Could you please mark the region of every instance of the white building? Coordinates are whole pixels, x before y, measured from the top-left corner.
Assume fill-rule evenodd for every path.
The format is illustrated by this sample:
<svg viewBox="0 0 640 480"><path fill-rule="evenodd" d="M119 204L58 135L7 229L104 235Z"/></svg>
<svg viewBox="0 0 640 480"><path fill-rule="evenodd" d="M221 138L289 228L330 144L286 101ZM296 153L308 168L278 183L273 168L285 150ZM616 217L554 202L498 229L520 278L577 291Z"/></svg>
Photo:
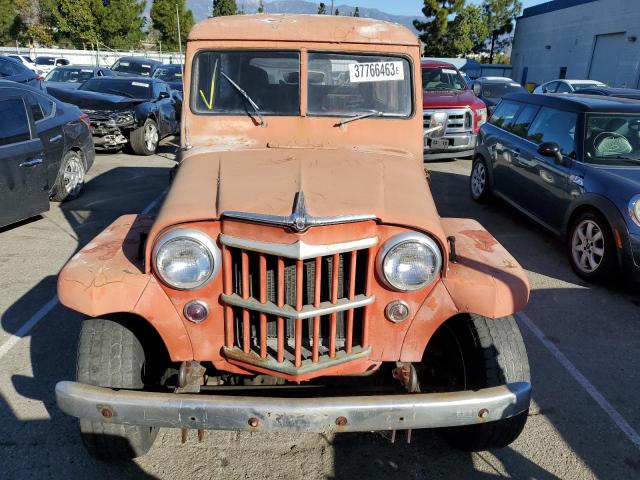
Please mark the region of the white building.
<svg viewBox="0 0 640 480"><path fill-rule="evenodd" d="M556 0L525 9L522 16L517 19L511 59L513 68L513 78L522 84L531 83L539 84L557 78L601 80L611 86L635 88L640 88L640 0Z"/></svg>

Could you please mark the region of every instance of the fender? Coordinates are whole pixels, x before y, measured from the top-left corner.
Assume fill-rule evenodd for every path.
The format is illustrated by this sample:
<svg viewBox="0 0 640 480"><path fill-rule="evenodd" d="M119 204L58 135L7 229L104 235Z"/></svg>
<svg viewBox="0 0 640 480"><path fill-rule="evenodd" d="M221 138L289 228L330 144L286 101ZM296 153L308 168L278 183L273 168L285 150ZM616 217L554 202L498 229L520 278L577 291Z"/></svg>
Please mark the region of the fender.
<svg viewBox="0 0 640 480"><path fill-rule="evenodd" d="M61 271L58 278L58 297L63 305L92 317L125 312L136 314L146 320L157 330L167 348L172 361L193 360L193 349L183 322L172 304L160 286L152 276L145 273L142 259L144 255L144 241L153 222L150 216L127 215L119 218L76 254L72 258Z"/></svg>
<svg viewBox="0 0 640 480"><path fill-rule="evenodd" d="M495 238L476 221L468 219L442 218L442 225L447 236L455 236L457 262L450 262L446 274L441 278L441 283L434 288L417 313L408 331L403 344L401 357L402 361L420 361L424 351L433 333L444 323L453 316L464 313L473 313L495 319L511 315L523 309L528 302L530 289L526 274L518 263Z"/></svg>

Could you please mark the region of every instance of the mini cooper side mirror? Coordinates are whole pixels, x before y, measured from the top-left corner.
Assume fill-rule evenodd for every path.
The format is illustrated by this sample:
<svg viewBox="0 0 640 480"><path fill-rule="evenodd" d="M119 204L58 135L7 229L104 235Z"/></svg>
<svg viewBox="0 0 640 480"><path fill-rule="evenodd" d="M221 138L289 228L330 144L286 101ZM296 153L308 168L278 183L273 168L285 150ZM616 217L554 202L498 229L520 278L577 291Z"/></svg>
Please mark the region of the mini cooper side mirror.
<svg viewBox="0 0 640 480"><path fill-rule="evenodd" d="M564 158L560 148L558 144L554 142L546 142L541 144L540 144L538 148L538 152L542 155L548 157L554 157L556 164L564 164Z"/></svg>

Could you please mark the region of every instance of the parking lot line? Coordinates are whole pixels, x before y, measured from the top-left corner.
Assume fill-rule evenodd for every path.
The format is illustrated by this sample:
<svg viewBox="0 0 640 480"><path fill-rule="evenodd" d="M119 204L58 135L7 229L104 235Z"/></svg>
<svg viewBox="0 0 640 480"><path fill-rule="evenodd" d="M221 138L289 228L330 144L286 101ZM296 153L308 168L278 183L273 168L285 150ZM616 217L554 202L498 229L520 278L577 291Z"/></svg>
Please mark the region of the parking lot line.
<svg viewBox="0 0 640 480"><path fill-rule="evenodd" d="M523 311L515 315L538 339L555 358L568 372L586 391L592 398L604 411L615 424L629 439L640 451L640 436L626 420L604 396L600 392L573 364L546 336L528 316Z"/></svg>
<svg viewBox="0 0 640 480"><path fill-rule="evenodd" d="M5 355L23 338L52 310L59 304L59 301L56 294L43 306L24 324L4 343L0 347L0 359ZM141 214L147 214L156 207L168 191L168 187L156 198L143 209Z"/></svg>

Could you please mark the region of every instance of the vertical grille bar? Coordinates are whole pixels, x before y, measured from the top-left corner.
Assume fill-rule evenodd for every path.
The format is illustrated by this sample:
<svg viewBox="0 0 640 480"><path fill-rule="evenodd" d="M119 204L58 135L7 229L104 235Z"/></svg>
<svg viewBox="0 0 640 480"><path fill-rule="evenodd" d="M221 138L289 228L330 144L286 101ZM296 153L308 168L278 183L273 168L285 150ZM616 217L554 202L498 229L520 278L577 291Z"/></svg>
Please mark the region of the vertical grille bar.
<svg viewBox="0 0 640 480"><path fill-rule="evenodd" d="M321 298L322 261L322 257L318 257L315 259L314 298L314 307L318 308L320 306ZM317 316L313 318L313 339L312 360L314 363L319 361L319 356L320 323L320 317Z"/></svg>
<svg viewBox="0 0 640 480"><path fill-rule="evenodd" d="M302 310L303 304L303 260L297 260L296 265L296 310L298 311ZM295 322L295 366L300 368L302 357L302 320L298 318Z"/></svg>
<svg viewBox="0 0 640 480"><path fill-rule="evenodd" d="M260 302L264 304L267 300L267 262L264 254L259 254L259 275L260 297ZM260 354L261 358L267 358L267 325L266 314L260 313L259 317L260 321Z"/></svg>
<svg viewBox="0 0 640 480"><path fill-rule="evenodd" d="M333 256L331 278L331 302L335 304L338 300L339 273L340 259L339 253ZM334 358L336 354L337 314L333 312L330 316L329 343L329 354L330 358Z"/></svg>
<svg viewBox="0 0 640 480"><path fill-rule="evenodd" d="M356 275L357 250L350 253L350 265L349 278L348 297L351 302L355 298ZM351 309L347 311L346 325L345 344L346 353L351 353L353 342L353 328L354 310Z"/></svg>
<svg viewBox="0 0 640 480"><path fill-rule="evenodd" d="M241 256L242 282L242 298L248 299L250 295L249 286L249 257L247 251L242 251ZM242 326L243 350L246 354L250 352L250 342L251 338L250 325L250 312L246 309L242 309Z"/></svg>
<svg viewBox="0 0 640 480"><path fill-rule="evenodd" d="M365 282L365 295L370 296L372 295L373 267L374 269L374 257L369 250L367 261L367 272ZM369 323L368 319L369 315L369 306L364 307L364 314L362 318L362 347L366 347L369 346Z"/></svg>
<svg viewBox="0 0 640 480"><path fill-rule="evenodd" d="M223 246L223 289L225 294L229 295L233 293L232 274L232 256L230 250L225 246ZM224 313L225 315L225 334L226 346L230 348L233 347L234 341L234 320L233 309L230 305L225 305Z"/></svg>
<svg viewBox="0 0 640 480"><path fill-rule="evenodd" d="M283 258L279 256L277 264L277 304L280 308L284 306L285 298L285 290L284 292L285 282L284 278L285 274L285 267ZM281 317L277 317L277 361L281 363L284 361L284 319Z"/></svg>

